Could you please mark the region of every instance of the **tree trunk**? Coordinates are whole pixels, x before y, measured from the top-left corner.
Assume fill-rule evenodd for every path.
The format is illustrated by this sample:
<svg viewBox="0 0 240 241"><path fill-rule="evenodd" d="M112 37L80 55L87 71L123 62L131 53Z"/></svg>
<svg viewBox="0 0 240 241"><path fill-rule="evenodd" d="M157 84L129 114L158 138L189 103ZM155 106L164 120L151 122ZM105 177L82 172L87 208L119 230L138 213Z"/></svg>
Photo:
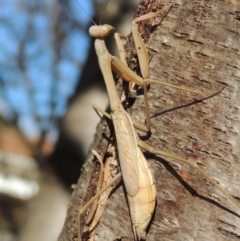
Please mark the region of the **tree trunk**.
<svg viewBox="0 0 240 241"><path fill-rule="evenodd" d="M150 85L148 93L152 124L151 137L143 136L146 142L156 149L168 151L195 162L233 196L238 199L240 198L239 160L240 132L240 111L239 98L240 64L239 60L240 50L240 0L213 0L203 1L181 0L172 8L160 24L156 25L156 21L147 21L141 24L139 29L147 42L150 54L150 79L156 80L198 91L200 95L194 95L187 92L154 84ZM240 232L240 210L219 191L197 172L188 166L169 159L171 164L166 163L166 158L144 153L148 160L155 176L157 192L157 203L154 216L147 235L147 241L160 240L239 240ZM94 240L134 240L127 202L121 182L113 191L108 200L99 224L95 229ZM77 240L77 217L79 209L94 193L99 173L99 164L93 161L94 157L90 153L83 167L81 176L71 198L65 223L58 241ZM97 129L94 144L89 148L95 150L103 157L107 156L108 143L115 134L110 121L103 120ZM131 107L127 110L133 119L144 122L144 99L140 93ZM171 2L167 0L155 1L145 0L140 3L137 15L141 15L147 12L156 11ZM132 41L130 36L127 48L131 66L135 66L135 56L129 53L134 53ZM213 92L221 90L224 86L222 92L210 98L206 98ZM83 214L81 231L85 229L84 218ZM139 131L140 136L145 135Z"/></svg>

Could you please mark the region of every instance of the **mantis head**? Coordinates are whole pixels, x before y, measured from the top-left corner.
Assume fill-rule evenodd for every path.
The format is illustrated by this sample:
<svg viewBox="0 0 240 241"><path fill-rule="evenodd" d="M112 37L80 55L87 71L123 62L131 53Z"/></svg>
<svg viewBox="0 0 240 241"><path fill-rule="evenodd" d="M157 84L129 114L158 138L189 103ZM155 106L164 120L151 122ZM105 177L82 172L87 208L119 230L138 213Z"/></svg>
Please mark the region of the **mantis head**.
<svg viewBox="0 0 240 241"><path fill-rule="evenodd" d="M114 31L116 29L110 25L106 24L103 25L99 25L101 26L94 25L90 27L89 32L90 36L94 37L95 38L104 38Z"/></svg>

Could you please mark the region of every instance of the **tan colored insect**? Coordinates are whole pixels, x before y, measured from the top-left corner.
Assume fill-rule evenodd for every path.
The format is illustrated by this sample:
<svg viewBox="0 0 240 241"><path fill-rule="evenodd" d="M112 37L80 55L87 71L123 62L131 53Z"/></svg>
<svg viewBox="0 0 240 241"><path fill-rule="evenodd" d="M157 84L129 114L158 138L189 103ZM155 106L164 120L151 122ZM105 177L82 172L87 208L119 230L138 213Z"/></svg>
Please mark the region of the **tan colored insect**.
<svg viewBox="0 0 240 241"><path fill-rule="evenodd" d="M105 80L110 100L110 107L112 111L110 115L114 125L118 148L118 151L123 181L126 189L129 206L135 237L135 239L146 239L146 230L150 222L155 206L156 196L156 192L153 177L147 162L137 145L137 137L130 118L123 108L115 87L111 66L112 61L112 57L108 52L103 39L113 31L113 27L109 25L104 25L102 26L92 26L89 31L91 36L97 38L95 41L95 48L99 61L99 65ZM129 76L129 69L124 69L120 72L126 75L127 79L131 80L131 76ZM141 82L136 83L142 86L144 85L144 80L139 78ZM123 62L117 60L116 62L121 64ZM85 206L80 212L81 213L85 210ZM136 37L137 41L140 36ZM133 25L136 25L134 20Z"/></svg>
<svg viewBox="0 0 240 241"><path fill-rule="evenodd" d="M99 62L100 67L105 81L109 96L111 112L110 117L113 121L118 148L119 160L121 168L121 173L111 180L109 184L91 200L80 210L80 214L82 214L90 204L122 175L123 182L126 189L133 227L135 235L135 239L146 239L146 230L151 220L154 211L156 198L156 192L153 177L146 160L138 146L157 155L162 155L170 157L187 164L195 168L199 171L214 185L239 207L240 207L239 203L222 188L210 177L198 167L195 163L170 153L155 150L142 142L138 140L131 119L125 111L118 96L115 86L112 74L112 69L116 72L123 78L128 81L133 81L137 84L144 87L149 80L143 79L138 76L117 58L110 55L107 50L103 38L113 31L113 27L109 25L105 25L101 26L94 26L90 28L90 32L91 36L96 37L95 43L95 47ZM140 46L142 41L142 40L138 33L135 38L135 42L136 46ZM149 62L145 52L143 47L137 47L143 55L145 59L145 62ZM142 21L143 19L155 16L157 13L147 15L137 20ZM148 76L148 69L146 73L146 70L143 75ZM80 228L79 231L79 241L81 240L80 235ZM147 129L151 128L149 123ZM132 23L136 25L136 20Z"/></svg>

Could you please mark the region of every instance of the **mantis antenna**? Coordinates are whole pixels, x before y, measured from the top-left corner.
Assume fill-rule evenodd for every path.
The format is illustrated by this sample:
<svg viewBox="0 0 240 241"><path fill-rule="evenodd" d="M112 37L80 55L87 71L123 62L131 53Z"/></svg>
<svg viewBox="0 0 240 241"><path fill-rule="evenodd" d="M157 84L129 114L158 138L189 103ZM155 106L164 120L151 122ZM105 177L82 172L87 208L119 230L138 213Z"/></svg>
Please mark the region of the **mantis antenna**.
<svg viewBox="0 0 240 241"><path fill-rule="evenodd" d="M108 3L110 1L108 0L107 0L104 5L103 9L101 13L100 22L100 26L101 24L102 18L105 11Z"/></svg>
<svg viewBox="0 0 240 241"><path fill-rule="evenodd" d="M97 25L94 20L93 20L82 6L78 0L75 1L79 4L80 7L86 15L91 21L93 24L97 26Z"/></svg>
<svg viewBox="0 0 240 241"><path fill-rule="evenodd" d="M91 21L93 24L97 26L97 25L94 20L93 20L82 6L78 0L75 1L79 4L80 7L87 16ZM100 21L100 25L101 25L102 19L102 17L106 9L107 5L109 1L110 0L107 0L104 5L103 9L101 13Z"/></svg>

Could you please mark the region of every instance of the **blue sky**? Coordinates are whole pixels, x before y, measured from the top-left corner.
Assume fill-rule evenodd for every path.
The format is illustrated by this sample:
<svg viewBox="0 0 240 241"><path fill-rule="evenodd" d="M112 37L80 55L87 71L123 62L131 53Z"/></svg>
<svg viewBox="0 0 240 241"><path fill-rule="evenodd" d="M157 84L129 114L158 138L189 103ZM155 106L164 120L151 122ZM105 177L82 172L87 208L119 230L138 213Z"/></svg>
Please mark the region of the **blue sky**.
<svg viewBox="0 0 240 241"><path fill-rule="evenodd" d="M0 3L0 105L0 115L10 122L17 113L18 117L18 125L21 131L29 138L36 138L43 129L49 130L48 138L56 140L58 134L58 130L56 125L56 120L64 115L66 111L68 98L72 95L88 53L89 43L89 37L85 30L93 14L93 8L90 0L85 0L68 0L69 4L69 8L61 9L61 23L57 22L60 7L57 0L2 0ZM53 31L56 27L56 23L58 23L58 31L64 32L64 38L56 44L57 39ZM49 121L52 111L55 118L55 121ZM71 22L76 21L78 27L72 27ZM79 5L80 3L89 16L85 14ZM64 12L66 15L66 22L64 19Z"/></svg>

